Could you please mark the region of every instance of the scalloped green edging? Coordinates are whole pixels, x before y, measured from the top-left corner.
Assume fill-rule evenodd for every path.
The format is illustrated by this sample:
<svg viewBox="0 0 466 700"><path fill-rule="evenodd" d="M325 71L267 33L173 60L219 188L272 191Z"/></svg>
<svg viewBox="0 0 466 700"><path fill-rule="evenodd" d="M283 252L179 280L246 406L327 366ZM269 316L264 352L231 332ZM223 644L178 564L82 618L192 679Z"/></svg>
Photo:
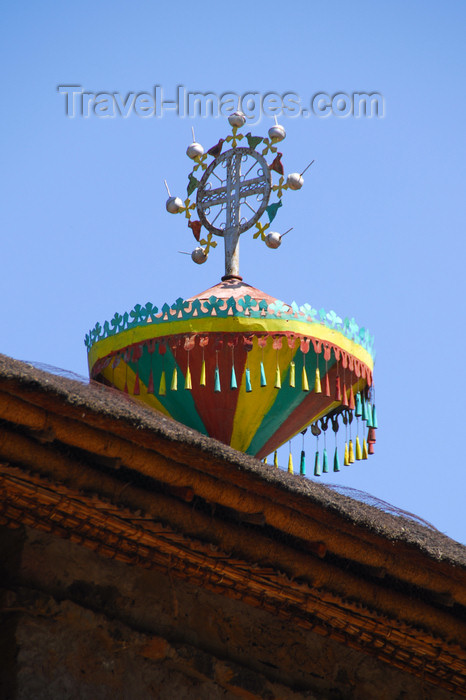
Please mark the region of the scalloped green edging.
<svg viewBox="0 0 466 700"><path fill-rule="evenodd" d="M94 344L101 340L132 328L149 324L161 324L173 321L215 316L220 318L233 317L264 318L289 320L295 319L309 323L317 323L338 331L362 347L375 359L374 338L365 327L359 327L354 318L342 320L334 311L326 312L323 308L318 311L308 304L298 306L295 301L290 305L278 300L268 305L265 299L257 300L247 295L236 300L232 297L223 299L213 296L204 301L197 299L188 302L179 297L171 306L165 303L160 310L149 301L144 307L138 304L128 313L121 314L116 313L110 322L105 321L103 327L99 323L85 336L84 343L89 351Z"/></svg>

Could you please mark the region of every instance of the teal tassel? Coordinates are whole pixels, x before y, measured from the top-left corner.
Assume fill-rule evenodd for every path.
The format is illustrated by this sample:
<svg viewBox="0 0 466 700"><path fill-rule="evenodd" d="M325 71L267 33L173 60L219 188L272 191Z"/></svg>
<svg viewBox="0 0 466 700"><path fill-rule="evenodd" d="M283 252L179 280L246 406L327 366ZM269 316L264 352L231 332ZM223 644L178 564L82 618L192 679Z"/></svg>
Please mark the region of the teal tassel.
<svg viewBox="0 0 466 700"><path fill-rule="evenodd" d="M235 371L234 366L232 366L231 376L230 387L232 390L237 389L237 383Z"/></svg>
<svg viewBox="0 0 466 700"><path fill-rule="evenodd" d="M267 384L266 380L265 371L263 364L263 362L261 362L260 365L260 385L261 387L265 387Z"/></svg>
<svg viewBox="0 0 466 700"><path fill-rule="evenodd" d="M378 424L377 419L376 408L374 404L372 407L372 428L376 429L378 428Z"/></svg>
<svg viewBox="0 0 466 700"><path fill-rule="evenodd" d="M316 476L320 476L321 474L321 469L320 462L319 451L316 451L315 458L314 475Z"/></svg>
<svg viewBox="0 0 466 700"><path fill-rule="evenodd" d="M368 408L368 403L365 397L363 395L362 400L362 419L363 421L367 421L368 417L368 411L367 406Z"/></svg>
<svg viewBox="0 0 466 700"><path fill-rule="evenodd" d="M366 413L367 427L373 427L372 422L373 422L372 413L372 408L371 404L367 401L366 408Z"/></svg>
<svg viewBox="0 0 466 700"><path fill-rule="evenodd" d="M245 373L245 386L246 392L251 392L252 390L251 382L250 377L250 369L248 368L246 368Z"/></svg>
<svg viewBox="0 0 466 700"><path fill-rule="evenodd" d="M215 372L215 377L214 392L221 392L220 378L219 371L218 367L216 367Z"/></svg>
<svg viewBox="0 0 466 700"><path fill-rule="evenodd" d="M323 454L322 469L323 473L328 473L329 469L328 464L328 456L327 451L324 447Z"/></svg>
<svg viewBox="0 0 466 700"><path fill-rule="evenodd" d="M301 451L300 466L300 473L301 475L305 475L306 471L306 467L305 452L304 450Z"/></svg>
<svg viewBox="0 0 466 700"><path fill-rule="evenodd" d="M338 452L337 447L335 447L334 459L333 464L333 471L335 472L339 472L340 470L340 466Z"/></svg>
<svg viewBox="0 0 466 700"><path fill-rule="evenodd" d="M363 415L363 406L361 398L361 394L359 391L356 393L355 400L355 417L359 417Z"/></svg>

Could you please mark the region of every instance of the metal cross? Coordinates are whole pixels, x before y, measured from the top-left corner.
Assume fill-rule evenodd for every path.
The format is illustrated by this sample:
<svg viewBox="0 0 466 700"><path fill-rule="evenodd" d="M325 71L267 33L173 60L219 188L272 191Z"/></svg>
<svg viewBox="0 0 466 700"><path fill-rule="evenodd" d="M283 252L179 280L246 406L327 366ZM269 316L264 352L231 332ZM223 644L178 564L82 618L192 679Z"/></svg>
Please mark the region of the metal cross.
<svg viewBox="0 0 466 700"><path fill-rule="evenodd" d="M239 277L239 235L255 224L262 215L268 203L271 190L271 173L263 156L251 148L233 148L214 159L205 172L199 185L196 204L200 220L205 228L215 234L224 238L225 246L225 277ZM245 176L254 168L257 168L257 176L247 180L242 180L241 165L248 157L254 159ZM241 224L241 201L242 199L253 212L253 216ZM226 214L225 228L214 227L214 222L223 209ZM213 171L225 161L226 175L226 180L219 178ZM223 185L213 189L208 189L209 179L212 174L220 180ZM207 218L212 207L222 206L220 210L211 222ZM252 196L256 197L260 204L256 211L246 200Z"/></svg>

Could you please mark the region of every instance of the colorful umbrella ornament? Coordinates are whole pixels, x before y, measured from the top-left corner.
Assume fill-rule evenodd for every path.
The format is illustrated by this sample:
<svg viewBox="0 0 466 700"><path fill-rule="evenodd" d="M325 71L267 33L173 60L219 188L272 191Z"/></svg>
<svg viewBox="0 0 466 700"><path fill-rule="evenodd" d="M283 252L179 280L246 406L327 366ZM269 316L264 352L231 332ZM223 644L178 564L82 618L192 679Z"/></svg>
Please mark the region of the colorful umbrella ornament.
<svg viewBox="0 0 466 700"><path fill-rule="evenodd" d="M280 210L283 191L301 189L304 174L293 173L284 180L282 157L274 145L285 138L285 129L276 123L269 131L269 139L237 132L246 122L239 110L229 117L233 132L206 152L194 139L186 152L195 164L188 178L187 199L169 196L166 207L170 213L184 213L199 245L191 255L194 262L204 263L215 244L213 235L225 238L225 274L219 284L191 298L158 308L150 303L136 306L130 313L116 314L110 322L99 324L85 337L91 377L131 395L164 414L200 432L217 439L241 451L263 459L310 425L315 436L324 433L323 462L317 452L314 474L329 471L326 431L330 424L336 436L340 419L348 431L354 416L368 428L367 438L345 441L345 465L373 454L377 419L372 399L373 337L352 319L342 320L336 313L283 302L243 282L239 274L239 236L250 228L271 248L278 248L284 235L268 230ZM305 473L304 441L299 473ZM332 469L341 469L336 450ZM277 194L277 202L269 204L271 194ZM197 200L191 204L190 197L197 189ZM259 221L264 213L269 221L264 225ZM195 208L200 220L191 221ZM275 156L269 165L266 160L268 153ZM279 176L278 183L273 183L273 172ZM224 152L224 142L232 146ZM247 148L239 145L246 138ZM255 150L262 143L262 152Z"/></svg>

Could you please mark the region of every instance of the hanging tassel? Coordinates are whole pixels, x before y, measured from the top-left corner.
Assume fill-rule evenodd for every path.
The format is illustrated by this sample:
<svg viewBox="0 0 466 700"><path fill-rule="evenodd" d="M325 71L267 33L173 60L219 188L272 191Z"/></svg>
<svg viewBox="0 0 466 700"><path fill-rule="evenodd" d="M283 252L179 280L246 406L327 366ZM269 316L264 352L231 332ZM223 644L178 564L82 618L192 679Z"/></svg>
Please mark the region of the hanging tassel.
<svg viewBox="0 0 466 700"><path fill-rule="evenodd" d="M366 417L367 427L373 427L372 408L371 404L368 402L366 402Z"/></svg>
<svg viewBox="0 0 466 700"><path fill-rule="evenodd" d="M278 468L278 453L276 449L274 452L274 458L273 463L275 468Z"/></svg>
<svg viewBox="0 0 466 700"><path fill-rule="evenodd" d="M368 449L366 440L364 437L363 441L362 454L362 458L363 460L367 460L368 458Z"/></svg>
<svg viewBox="0 0 466 700"><path fill-rule="evenodd" d="M364 421L364 413L363 402L362 400L360 391L359 390L356 394L355 399L355 415L356 417L360 417L362 416Z"/></svg>
<svg viewBox="0 0 466 700"><path fill-rule="evenodd" d="M290 364L290 373L289 384L291 388L295 388L295 363L293 360Z"/></svg>
<svg viewBox="0 0 466 700"><path fill-rule="evenodd" d="M264 366L262 361L261 360L260 367L260 385L261 387L265 387L267 384L266 379Z"/></svg>
<svg viewBox="0 0 466 700"><path fill-rule="evenodd" d="M343 386L342 397L342 405L346 407L348 407L348 401L346 385L344 382Z"/></svg>
<svg viewBox="0 0 466 700"><path fill-rule="evenodd" d="M221 392L220 378L219 369L217 366L215 369L215 371L214 392Z"/></svg>
<svg viewBox="0 0 466 700"><path fill-rule="evenodd" d="M305 451L303 450L301 451L300 462L300 474L304 476L306 472L306 468Z"/></svg>
<svg viewBox="0 0 466 700"><path fill-rule="evenodd" d="M281 387L281 378L280 369L278 365L277 364L276 371L275 382L274 386L275 388L280 389Z"/></svg>
<svg viewBox="0 0 466 700"><path fill-rule="evenodd" d="M375 404L373 405L372 406L372 428L377 429L378 427L377 417Z"/></svg>
<svg viewBox="0 0 466 700"><path fill-rule="evenodd" d="M337 376L335 380L335 400L341 402L342 400L341 384L341 380L340 376Z"/></svg>
<svg viewBox="0 0 466 700"><path fill-rule="evenodd" d="M349 461L349 455L348 446L347 442L345 442L344 459L344 466L349 466L350 462Z"/></svg>
<svg viewBox="0 0 466 700"><path fill-rule="evenodd" d="M185 383L184 388L187 390L192 390L192 380L191 373L189 365L187 367L185 379Z"/></svg>
<svg viewBox="0 0 466 700"><path fill-rule="evenodd" d="M232 390L236 390L237 388L237 382L236 378L235 369L233 365L232 367L231 374L230 387Z"/></svg>
<svg viewBox="0 0 466 700"><path fill-rule="evenodd" d="M322 468L322 472L324 473L328 473L329 471L328 460L328 456L326 448L324 448L323 453Z"/></svg>
<svg viewBox="0 0 466 700"><path fill-rule="evenodd" d="M328 373L326 373L325 378L325 395L326 397L330 397L331 396L330 387L329 377Z"/></svg>
<svg viewBox="0 0 466 700"><path fill-rule="evenodd" d="M363 421L367 421L368 416L367 409L367 402L366 398L363 393L361 400L361 416Z"/></svg>
<svg viewBox="0 0 466 700"><path fill-rule="evenodd" d="M351 410L355 410L355 401L354 394L351 386L350 388L350 392L349 397L348 408Z"/></svg>
<svg viewBox="0 0 466 700"><path fill-rule="evenodd" d="M356 436L356 446L355 444L356 452L356 460L361 460L362 458L362 452L360 443L359 438L359 436Z"/></svg>
<svg viewBox="0 0 466 700"><path fill-rule="evenodd" d="M248 368L246 368L245 373L245 388L246 392L251 392L252 390L251 382L250 377L250 369Z"/></svg>
<svg viewBox="0 0 466 700"><path fill-rule="evenodd" d="M302 390L305 391L309 391L309 386L307 374L305 366L303 364L302 375Z"/></svg>
<svg viewBox="0 0 466 700"><path fill-rule="evenodd" d="M159 390L158 391L159 395L164 396L166 395L166 381L165 370L162 370L159 386Z"/></svg>
<svg viewBox="0 0 466 700"><path fill-rule="evenodd" d="M293 467L292 454L290 451L288 461L288 473L293 474Z"/></svg>
<svg viewBox="0 0 466 700"><path fill-rule="evenodd" d="M319 367L316 367L315 377L314 392L314 393L319 394L317 393L322 393L321 383L320 372Z"/></svg>
<svg viewBox="0 0 466 700"><path fill-rule="evenodd" d="M319 451L316 451L315 457L314 474L316 476L320 476L321 474L321 469L320 462Z"/></svg>
<svg viewBox="0 0 466 700"><path fill-rule="evenodd" d="M353 442L351 438L349 441L349 462L350 464L354 463L355 460Z"/></svg>
<svg viewBox="0 0 466 700"><path fill-rule="evenodd" d="M154 394L154 390L153 373L152 367L151 366L150 372L147 390L149 394Z"/></svg>
<svg viewBox="0 0 466 700"><path fill-rule="evenodd" d="M173 373L171 383L171 391L177 391L178 387L178 379L177 368L175 367L173 371Z"/></svg>
<svg viewBox="0 0 466 700"><path fill-rule="evenodd" d="M200 386L206 386L206 370L205 359L203 358L201 367L200 380Z"/></svg>
<svg viewBox="0 0 466 700"><path fill-rule="evenodd" d="M263 460L263 464L267 465L267 456L265 456Z"/></svg>
<svg viewBox="0 0 466 700"><path fill-rule="evenodd" d="M136 375L135 382L133 390L133 395L140 395L140 389L139 374L137 371Z"/></svg>
<svg viewBox="0 0 466 700"><path fill-rule="evenodd" d="M333 470L334 472L338 472L340 471L340 467L338 451L337 447L335 447L335 450L333 464Z"/></svg>

